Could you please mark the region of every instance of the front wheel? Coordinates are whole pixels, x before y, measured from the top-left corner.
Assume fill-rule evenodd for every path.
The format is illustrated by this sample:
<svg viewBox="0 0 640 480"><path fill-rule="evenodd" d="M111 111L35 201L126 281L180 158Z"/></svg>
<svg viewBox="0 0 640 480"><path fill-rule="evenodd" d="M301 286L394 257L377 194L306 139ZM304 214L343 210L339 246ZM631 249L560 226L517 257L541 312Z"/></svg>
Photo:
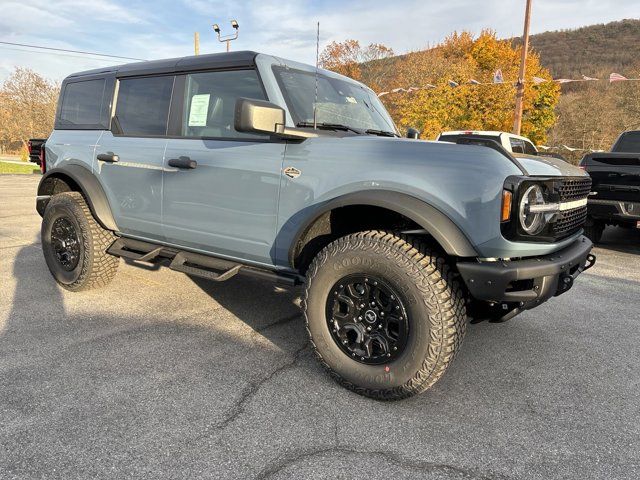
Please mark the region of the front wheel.
<svg viewBox="0 0 640 480"><path fill-rule="evenodd" d="M323 249L309 267L303 304L308 332L317 355L323 364L342 385L360 394L377 399L390 400L405 398L425 391L441 377L451 363L463 339L467 320L462 290L444 259L421 244L403 236L381 231L366 231L340 238Z"/></svg>

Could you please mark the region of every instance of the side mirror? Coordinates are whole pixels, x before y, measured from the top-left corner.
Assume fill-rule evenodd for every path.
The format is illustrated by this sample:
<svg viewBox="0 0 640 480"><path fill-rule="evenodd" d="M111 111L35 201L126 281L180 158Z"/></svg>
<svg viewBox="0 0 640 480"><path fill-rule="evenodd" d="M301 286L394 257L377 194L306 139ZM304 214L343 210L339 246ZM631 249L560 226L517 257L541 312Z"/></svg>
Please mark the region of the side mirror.
<svg viewBox="0 0 640 480"><path fill-rule="evenodd" d="M277 105L267 101L247 98L238 98L235 106L234 127L236 131L248 133L259 133L275 135L282 138L295 139L301 139L318 136L314 133L308 132L297 129L287 128L285 125L286 121L286 117L284 109Z"/></svg>
<svg viewBox="0 0 640 480"><path fill-rule="evenodd" d="M407 138L414 139L419 139L420 137L420 131L414 128L409 128L407 131Z"/></svg>
<svg viewBox="0 0 640 480"><path fill-rule="evenodd" d="M237 98L235 109L234 125L235 129L240 132L253 133L266 133L275 134L279 127L283 127L285 123L285 111L280 107L270 102L259 100L243 98Z"/></svg>

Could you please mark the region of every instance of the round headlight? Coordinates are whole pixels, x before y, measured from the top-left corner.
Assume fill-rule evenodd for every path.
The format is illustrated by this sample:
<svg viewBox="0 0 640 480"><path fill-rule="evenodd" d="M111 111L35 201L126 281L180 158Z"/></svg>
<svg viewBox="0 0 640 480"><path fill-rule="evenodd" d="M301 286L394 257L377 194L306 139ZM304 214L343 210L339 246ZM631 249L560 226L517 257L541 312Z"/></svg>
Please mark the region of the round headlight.
<svg viewBox="0 0 640 480"><path fill-rule="evenodd" d="M544 212L531 212L531 206L544 205L545 201L543 191L541 187L537 185L532 185L527 189L522 197L519 208L519 218L522 229L529 235L535 235L541 232L544 228L547 222Z"/></svg>

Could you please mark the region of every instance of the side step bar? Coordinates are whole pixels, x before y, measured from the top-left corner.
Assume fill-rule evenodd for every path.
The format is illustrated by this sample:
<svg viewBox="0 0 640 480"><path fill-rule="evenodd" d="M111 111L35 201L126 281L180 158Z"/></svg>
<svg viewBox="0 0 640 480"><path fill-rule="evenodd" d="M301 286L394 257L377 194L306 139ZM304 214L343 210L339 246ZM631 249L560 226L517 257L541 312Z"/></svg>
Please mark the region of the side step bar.
<svg viewBox="0 0 640 480"><path fill-rule="evenodd" d="M242 264L228 260L192 252L182 251L172 248L132 239L120 237L106 250L109 254L131 260L135 263L148 263L155 264L164 260L170 260L169 268L176 271L218 282L229 280L239 273L293 286L303 283L304 279L300 275L280 273L275 271Z"/></svg>
<svg viewBox="0 0 640 480"><path fill-rule="evenodd" d="M170 269L190 275L202 277L213 281L220 282L227 280L233 277L239 272L242 267L240 264L235 264L226 270L219 273L211 270L196 266L197 264L193 259L188 257L186 253L182 252L176 255L169 266Z"/></svg>

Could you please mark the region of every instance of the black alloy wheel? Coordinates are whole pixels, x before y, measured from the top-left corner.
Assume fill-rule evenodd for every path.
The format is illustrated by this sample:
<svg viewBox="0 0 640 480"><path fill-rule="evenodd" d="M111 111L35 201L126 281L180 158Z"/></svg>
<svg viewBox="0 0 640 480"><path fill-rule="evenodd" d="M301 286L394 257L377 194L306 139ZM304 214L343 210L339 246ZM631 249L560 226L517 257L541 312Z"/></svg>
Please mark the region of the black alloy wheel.
<svg viewBox="0 0 640 480"><path fill-rule="evenodd" d="M391 362L403 353L409 334L409 322L406 309L400 297L386 281L379 277L354 274L344 277L335 283L327 300L326 309L327 322L333 339L344 353L358 362L370 365L374 365Z"/></svg>
<svg viewBox="0 0 640 480"><path fill-rule="evenodd" d="M65 271L72 271L77 267L80 257L80 243L77 232L72 222L68 219L64 217L59 217L53 223L51 231L51 241L55 254L57 260Z"/></svg>

